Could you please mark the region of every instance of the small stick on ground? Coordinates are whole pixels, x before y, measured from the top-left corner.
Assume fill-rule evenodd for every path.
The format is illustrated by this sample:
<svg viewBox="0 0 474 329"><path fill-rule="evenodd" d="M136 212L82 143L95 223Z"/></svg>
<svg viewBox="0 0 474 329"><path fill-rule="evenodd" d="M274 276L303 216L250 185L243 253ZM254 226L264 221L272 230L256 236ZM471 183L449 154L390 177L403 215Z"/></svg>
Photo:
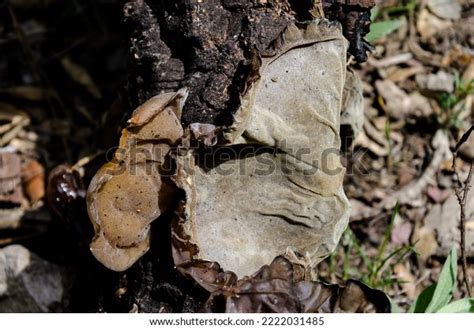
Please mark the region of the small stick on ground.
<svg viewBox="0 0 474 329"><path fill-rule="evenodd" d="M464 279L464 281L467 291L469 297L472 297L470 282L470 278L467 271L467 263L465 249L466 242L465 239L466 206L466 202L469 191L471 187L471 183L473 167L473 161L471 161L470 167L467 179L463 185L456 170L456 164L457 152L461 145L466 142L469 136L474 129L474 126L470 126L472 127L461 137L461 140L457 144L454 151L452 168L456 178L458 186L455 186L455 191L460 207L460 233L461 235L460 244L462 263L462 268Z"/></svg>

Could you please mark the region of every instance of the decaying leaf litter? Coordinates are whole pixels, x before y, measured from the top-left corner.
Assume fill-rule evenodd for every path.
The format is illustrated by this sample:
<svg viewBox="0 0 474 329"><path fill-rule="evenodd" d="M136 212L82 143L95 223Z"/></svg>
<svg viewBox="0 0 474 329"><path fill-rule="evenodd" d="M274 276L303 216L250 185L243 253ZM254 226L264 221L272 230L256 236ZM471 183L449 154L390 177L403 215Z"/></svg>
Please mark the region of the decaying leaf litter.
<svg viewBox="0 0 474 329"><path fill-rule="evenodd" d="M356 69L363 78L365 105L363 132L355 142L352 159L358 159L352 165L353 175L346 175L346 191L353 207L350 226L354 235L344 237L340 250L322 266L321 270L334 279L357 274L369 278L371 271L365 267L376 262L389 223L388 218L397 200L401 203L390 234L390 245L383 258L404 246L413 246L418 254L408 254L400 260L401 251L385 263L377 278L372 277L373 284L378 284L400 300L402 306L407 305L438 276L441 260L460 239L459 224L460 209L454 191L457 180L451 167L454 147L463 134L472 127L472 71L474 67L472 48L472 9L467 2L445 1L426 1L419 3L411 1L404 4L384 3L378 12L380 25L396 22L396 30L375 43L377 51L367 62ZM464 183L468 176L473 141L471 136L461 147L457 154L460 161L455 168L460 174L459 180ZM472 256L472 232L469 228L472 211L466 205L466 251L468 258ZM346 259L357 260L335 275L329 271ZM465 287L459 286L462 291L456 294L466 294ZM371 31L383 36L383 31Z"/></svg>
<svg viewBox="0 0 474 329"><path fill-rule="evenodd" d="M458 225L459 209L451 201L456 180L451 169L452 149L461 135L472 123L472 92L468 83L473 77L472 31L462 27L469 26L473 9L466 3L453 1L451 5L434 1L419 4L410 2L402 6L384 1L375 22L399 21L394 32L375 41L377 50L365 65L350 64L361 77L364 96L364 121L361 132L346 156L348 170L344 187L352 206L351 225L352 233L344 233L340 248L314 271L319 278L334 283L342 283L349 279L360 279L384 291L403 308L407 307L423 288L436 280L444 258L454 242L459 240ZM90 289L77 293L70 304L79 309L93 311L110 309L148 311L195 310L207 297L188 294L182 287L182 278L170 268L172 260L160 255L159 249L169 245L165 223L156 223L160 236L144 259L125 274L113 274L103 269L89 254L87 244L92 231L88 223L75 221L77 214L85 215L85 188L79 176L91 177L103 162L103 154L97 153L116 143L128 107L110 86L114 79L107 77L109 84L93 80L103 78L92 70L94 66L86 60L78 65L90 46L80 46L59 54L55 61L64 70L58 80L70 81L68 86L58 82L57 77L35 60L25 74L35 76L36 84L26 81L10 83L2 89L2 99L13 114L6 121L6 146L23 162L36 161L36 165L24 164L26 169L5 177L10 181L24 181L22 187L16 183L13 188L25 195L19 205L9 208L8 215L18 227L4 229L5 244L21 243L51 262L71 266L70 254L78 255L86 269L76 279ZM62 222L52 218L42 203L44 192L41 178L30 184L31 177L40 177L62 162L71 164L52 173L51 179L59 182L59 193L47 193L52 214L62 213ZM459 152L457 170L461 180L466 180L473 140L466 142ZM66 241L70 238L82 241L82 245L59 251L44 241L59 236ZM35 47L35 39L10 34L11 43L18 42L35 56L44 56ZM470 256L470 221L472 215L467 201L466 252ZM401 203L388 236L386 233L391 214L397 200ZM433 224L432 219L447 218L454 226ZM17 22L19 14L28 9L12 6ZM408 247L384 262L385 257L404 246ZM240 310L252 310L246 303L233 306ZM115 104L106 112L101 107L103 103L111 104L115 98ZM99 146L89 146L87 140L100 139ZM100 273L98 283L86 278L94 274ZM123 72L122 66L108 68L112 73ZM235 283L249 285L258 291L258 282ZM272 277L276 280L284 277L282 270L269 270L281 273ZM99 21L92 21L99 29L108 28ZM271 266L281 269L285 262L281 260ZM104 139L96 138L97 130L104 131ZM412 244L420 255L407 251ZM382 269L370 270L371 262ZM124 56L103 50L109 56ZM283 300L298 300L298 295ZM31 33L41 33L37 26ZM381 256L380 245L386 245ZM69 298L66 293L60 300Z"/></svg>

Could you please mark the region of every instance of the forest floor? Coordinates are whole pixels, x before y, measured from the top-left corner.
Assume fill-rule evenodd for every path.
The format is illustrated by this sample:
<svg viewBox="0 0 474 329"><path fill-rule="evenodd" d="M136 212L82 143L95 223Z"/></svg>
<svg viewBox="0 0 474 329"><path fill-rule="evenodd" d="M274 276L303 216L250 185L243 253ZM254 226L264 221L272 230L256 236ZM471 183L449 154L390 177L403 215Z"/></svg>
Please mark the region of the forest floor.
<svg viewBox="0 0 474 329"><path fill-rule="evenodd" d="M349 64L363 80L365 116L363 130L345 156L347 171L344 187L352 205L351 222L336 251L316 268L319 279L334 283L342 283L351 278L382 290L403 310L407 310L422 290L437 281L445 259L452 247L457 247L460 255L460 208L455 188L466 183L474 155L474 132L459 150L453 168L453 150L463 134L469 130L474 120L474 6L470 0L386 1L377 7L370 37L376 48L366 64ZM126 83L127 42L124 38L121 2L112 0L60 1L12 1L10 6L0 5L0 248L20 243L39 256L38 262L67 263L61 244L68 236L55 236L59 230L47 206L46 183L48 175L55 166L66 163L80 168L85 162L94 164L97 155L117 140L120 126L127 116L117 101ZM465 248L468 276L474 279L474 190L465 199ZM460 259L455 300L468 295ZM58 265L53 270L61 279L63 271Z"/></svg>
<svg viewBox="0 0 474 329"><path fill-rule="evenodd" d="M372 31L377 32L379 28L395 31L375 41L376 51L366 64L353 66L363 80L365 104L365 118L363 131L355 141L352 153L348 155L349 171L346 177L345 189L353 206L350 227L344 235L338 251L320 266L320 275L331 282L349 278L357 278L383 290L403 309L407 309L422 290L437 280L445 258L452 246L459 249L460 235L460 208L455 191L459 181L466 182L474 153L474 135L461 147L456 164L457 177L453 170L453 150L461 135L471 127L473 121L474 35L474 7L455 1L409 1L404 4L394 1L384 1L372 27ZM468 257L468 276L473 277L474 235L474 196L471 192L466 204L466 253ZM467 295L460 268L458 297ZM397 200L401 206L394 214Z"/></svg>

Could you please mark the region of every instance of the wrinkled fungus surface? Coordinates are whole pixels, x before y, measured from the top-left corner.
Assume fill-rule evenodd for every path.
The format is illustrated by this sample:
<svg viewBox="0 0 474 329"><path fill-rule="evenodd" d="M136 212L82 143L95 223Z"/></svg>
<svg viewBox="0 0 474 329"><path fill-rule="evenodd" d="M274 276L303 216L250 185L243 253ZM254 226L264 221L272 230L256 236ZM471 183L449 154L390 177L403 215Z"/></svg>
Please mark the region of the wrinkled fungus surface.
<svg viewBox="0 0 474 329"><path fill-rule="evenodd" d="M358 281L349 280L344 287L306 280L304 268L289 261L284 257L279 256L273 260L271 264L263 266L260 270L251 276L238 280L233 286L224 286L212 292L210 297L204 305L204 310L208 312L245 313L318 313L390 312L390 303L387 297L381 292L370 288Z"/></svg>
<svg viewBox="0 0 474 329"><path fill-rule="evenodd" d="M150 224L162 214L172 203L175 187L165 176L171 167L168 155L171 146L176 145L184 133L180 123L181 110L187 95L186 90L181 90L176 93L169 93L155 96L136 109L122 133L119 146L112 161L104 165L96 174L90 184L87 197L88 212L94 227L95 235L90 247L95 257L107 267L116 271L126 270L149 249L150 237Z"/></svg>
<svg viewBox="0 0 474 329"><path fill-rule="evenodd" d="M178 157L176 184L187 192L181 218L176 219L174 237L176 241L175 258L178 268L197 259L213 261L240 277L253 274L276 257L290 251L294 256L294 261L310 268L332 252L348 222L350 208L342 187L345 170L339 160L340 139L339 134L341 106L346 78L346 57L347 43L338 24L332 24L325 20L319 20L303 26L290 25L280 39L280 47L274 56L263 58L258 79L243 96L241 108L236 112L233 125L224 134L228 142L200 153L194 150L182 151ZM182 257L182 252L190 257Z"/></svg>

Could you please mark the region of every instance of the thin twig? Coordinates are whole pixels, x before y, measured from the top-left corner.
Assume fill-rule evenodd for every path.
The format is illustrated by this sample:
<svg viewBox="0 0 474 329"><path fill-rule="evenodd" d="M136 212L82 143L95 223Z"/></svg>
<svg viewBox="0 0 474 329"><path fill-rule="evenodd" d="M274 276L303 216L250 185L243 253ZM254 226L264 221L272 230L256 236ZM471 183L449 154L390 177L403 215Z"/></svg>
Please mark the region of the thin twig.
<svg viewBox="0 0 474 329"><path fill-rule="evenodd" d="M455 191L461 210L460 218L461 246L462 269L463 271L464 281L469 297L472 296L470 284L470 279L467 270L467 262L465 249L466 241L465 234L466 210L465 212L467 196L471 186L470 183L472 176L473 162L471 161L468 177L465 183L463 188L456 187Z"/></svg>
<svg viewBox="0 0 474 329"><path fill-rule="evenodd" d="M470 278L468 274L467 267L466 250L465 252L466 244L465 232L466 214L466 204L468 196L469 191L471 187L471 183L473 167L473 162L471 159L470 167L467 179L464 184L462 184L456 169L456 164L457 152L461 145L468 140L469 136L473 130L474 126L470 126L472 127L462 136L461 140L457 143L454 154L452 166L453 170L458 186L455 186L455 192L460 208L460 244L462 263L462 269L464 278L464 282L469 297L472 297L470 281Z"/></svg>

